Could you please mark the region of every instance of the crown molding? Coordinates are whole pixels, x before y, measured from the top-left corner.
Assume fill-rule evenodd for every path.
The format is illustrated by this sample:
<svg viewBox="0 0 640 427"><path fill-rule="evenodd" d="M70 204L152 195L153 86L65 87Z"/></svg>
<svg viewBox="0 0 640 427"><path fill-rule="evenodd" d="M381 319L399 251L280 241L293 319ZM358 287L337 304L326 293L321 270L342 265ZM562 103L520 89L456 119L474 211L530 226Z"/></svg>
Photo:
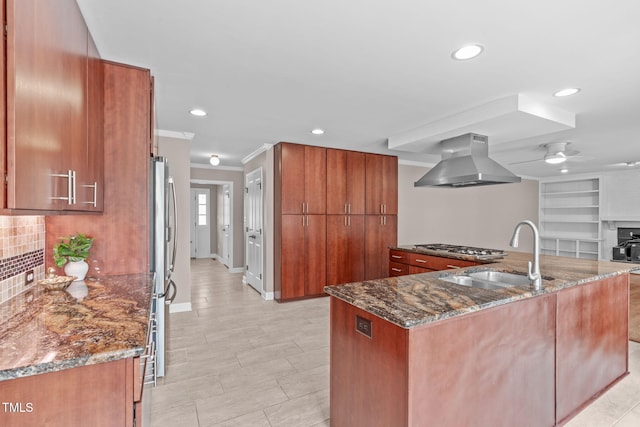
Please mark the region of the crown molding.
<svg viewBox="0 0 640 427"><path fill-rule="evenodd" d="M187 132L174 131L159 129L155 129L155 135L162 137L166 137L170 138L181 139L192 141L195 136L195 133Z"/></svg>
<svg viewBox="0 0 640 427"><path fill-rule="evenodd" d="M274 144L271 144L265 143L257 149L242 159L241 161L243 165L247 163L255 158L262 153L267 151L272 148Z"/></svg>

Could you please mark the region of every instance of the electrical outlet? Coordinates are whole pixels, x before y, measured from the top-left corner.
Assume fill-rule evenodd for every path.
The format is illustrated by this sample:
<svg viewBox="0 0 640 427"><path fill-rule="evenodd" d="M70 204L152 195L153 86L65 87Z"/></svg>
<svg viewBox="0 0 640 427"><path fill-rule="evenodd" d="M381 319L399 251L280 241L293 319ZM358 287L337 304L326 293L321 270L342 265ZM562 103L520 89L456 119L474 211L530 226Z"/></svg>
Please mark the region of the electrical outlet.
<svg viewBox="0 0 640 427"><path fill-rule="evenodd" d="M31 284L34 280L34 270L30 270L25 272L25 286Z"/></svg>

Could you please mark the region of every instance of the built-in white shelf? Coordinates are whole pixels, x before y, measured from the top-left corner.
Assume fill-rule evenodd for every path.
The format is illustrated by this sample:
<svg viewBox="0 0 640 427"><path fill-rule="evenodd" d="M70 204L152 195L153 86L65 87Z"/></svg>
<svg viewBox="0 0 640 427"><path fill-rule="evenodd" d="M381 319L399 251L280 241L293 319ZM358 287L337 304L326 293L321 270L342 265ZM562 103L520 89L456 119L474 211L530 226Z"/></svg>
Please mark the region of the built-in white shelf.
<svg viewBox="0 0 640 427"><path fill-rule="evenodd" d="M601 196L599 178L587 178L570 180L544 181L540 183L540 212L539 221L542 253L560 256L568 256L587 259L598 259L600 254L601 238L600 228L602 224L600 216Z"/></svg>

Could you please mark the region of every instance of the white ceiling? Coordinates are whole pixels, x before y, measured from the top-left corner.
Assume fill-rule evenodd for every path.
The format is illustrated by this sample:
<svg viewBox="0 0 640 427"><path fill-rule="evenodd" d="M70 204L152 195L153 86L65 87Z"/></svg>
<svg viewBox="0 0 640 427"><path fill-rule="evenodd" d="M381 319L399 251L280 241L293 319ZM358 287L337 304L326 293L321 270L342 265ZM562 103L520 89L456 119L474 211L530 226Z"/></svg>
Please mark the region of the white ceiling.
<svg viewBox="0 0 640 427"><path fill-rule="evenodd" d="M504 131L499 127L471 129L489 136L489 155L517 174L535 177L559 175L559 167L538 162L510 164L544 157L543 143L567 141L581 154L566 163L572 173L625 169L613 164L640 160L640 0L563 0L392 0L77 0L103 58L150 68L156 79L157 126L164 130L194 133L190 161L206 164L211 153L219 154L222 166L241 166L241 159L265 144L283 141L395 154L402 159L433 164L440 158L428 144L416 152L387 150L387 138L430 125L499 99L521 95L539 104L575 115L575 128L536 136L507 138L516 122L504 121ZM486 51L473 61L453 61L450 56L454 49L469 43L483 43ZM571 97L555 98L551 94L566 87L579 87L583 91ZM187 112L195 106L207 110L208 116L196 119ZM315 126L327 130L321 137L309 133Z"/></svg>

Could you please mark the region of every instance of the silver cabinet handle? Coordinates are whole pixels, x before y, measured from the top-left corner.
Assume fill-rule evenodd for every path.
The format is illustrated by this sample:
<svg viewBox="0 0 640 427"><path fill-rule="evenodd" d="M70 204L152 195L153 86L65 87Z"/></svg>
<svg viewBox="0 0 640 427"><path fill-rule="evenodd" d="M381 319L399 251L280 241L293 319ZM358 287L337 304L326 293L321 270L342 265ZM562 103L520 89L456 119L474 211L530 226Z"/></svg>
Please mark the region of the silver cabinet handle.
<svg viewBox="0 0 640 427"><path fill-rule="evenodd" d="M344 209L344 213L348 213L348 207L347 209L348 204L346 203L345 202Z"/></svg>
<svg viewBox="0 0 640 427"><path fill-rule="evenodd" d="M460 266L450 265L446 265L447 268L452 269L463 268Z"/></svg>
<svg viewBox="0 0 640 427"><path fill-rule="evenodd" d="M172 234L172 249L171 264L169 265L169 269L170 273L173 273L175 266L177 247L177 239L178 235L177 218L178 213L177 210L177 200L174 181L172 176L168 179L173 205L173 210L172 223L171 225L173 233Z"/></svg>
<svg viewBox="0 0 640 427"><path fill-rule="evenodd" d="M426 265L427 261L427 260L418 259L414 260L419 263L425 263Z"/></svg>
<svg viewBox="0 0 640 427"><path fill-rule="evenodd" d="M71 205L75 203L75 171L71 170L68 170L67 174L52 174L49 176L55 177L59 177L68 179L67 191L67 195L65 196L51 197L52 200L66 200L67 204Z"/></svg>
<svg viewBox="0 0 640 427"><path fill-rule="evenodd" d="M395 272L402 272L402 270L397 268L392 267L391 270Z"/></svg>
<svg viewBox="0 0 640 427"><path fill-rule="evenodd" d="M97 182L93 182L95 183L91 185L89 184L82 185L83 188L93 188L93 201L87 201L81 203L85 204L89 204L93 206L94 208L97 207Z"/></svg>
<svg viewBox="0 0 640 427"><path fill-rule="evenodd" d="M402 257L404 256L395 255L391 255L391 258L400 259L404 258Z"/></svg>

